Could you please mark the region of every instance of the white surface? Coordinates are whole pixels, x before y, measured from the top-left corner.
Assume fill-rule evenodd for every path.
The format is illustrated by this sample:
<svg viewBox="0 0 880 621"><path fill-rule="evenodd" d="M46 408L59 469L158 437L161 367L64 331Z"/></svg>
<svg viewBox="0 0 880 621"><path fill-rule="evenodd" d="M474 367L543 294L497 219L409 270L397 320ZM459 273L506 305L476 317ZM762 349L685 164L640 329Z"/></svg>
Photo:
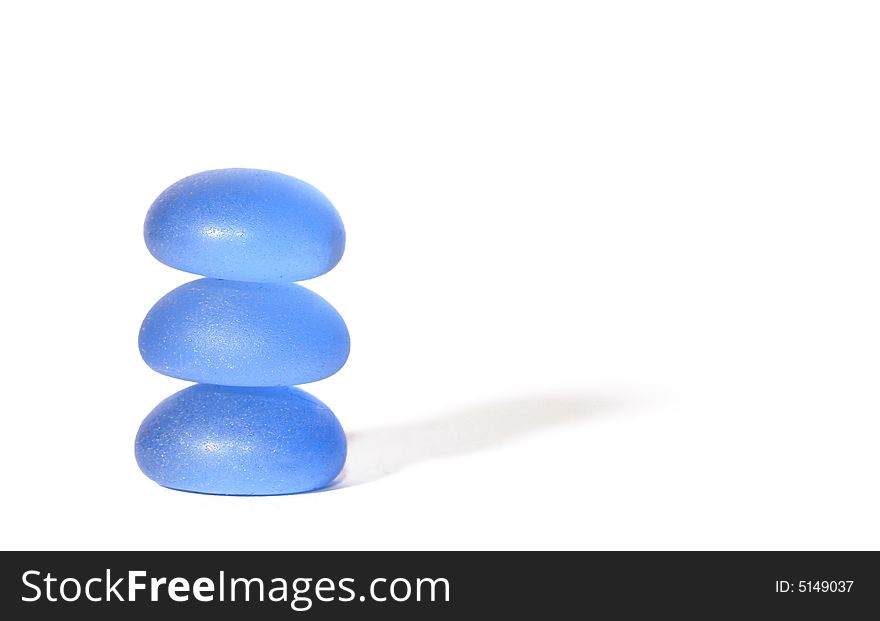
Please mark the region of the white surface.
<svg viewBox="0 0 880 621"><path fill-rule="evenodd" d="M3 306L2 548L430 548L871 548L879 548L880 339L880 149L880 11L876 3L753 2L445 3L161 3L25 3L0 9ZM155 196L174 180L200 170L231 166L270 168L311 181L335 202L348 228L349 248L339 268L309 284L338 307L354 335L351 361L338 375L308 388L334 409L352 436L347 480L340 489L296 497L224 498L168 492L140 475L132 445L139 422L158 401L187 384L152 373L139 359L136 342L140 321L153 302L188 277L151 259L141 239L142 218Z"/></svg>

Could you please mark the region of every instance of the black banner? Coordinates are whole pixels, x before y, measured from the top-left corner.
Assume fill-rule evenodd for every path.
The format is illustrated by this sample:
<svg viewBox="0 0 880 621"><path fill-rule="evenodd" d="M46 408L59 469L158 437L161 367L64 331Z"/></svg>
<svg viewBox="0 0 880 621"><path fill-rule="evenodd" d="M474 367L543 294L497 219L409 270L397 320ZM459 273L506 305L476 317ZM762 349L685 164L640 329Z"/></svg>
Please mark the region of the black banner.
<svg viewBox="0 0 880 621"><path fill-rule="evenodd" d="M120 619L139 611L163 615L162 619L214 618L225 611L255 619L336 619L367 615L405 619L447 619L453 615L483 613L554 619L594 615L674 614L674 618L712 618L721 613L761 619L784 615L838 619L880 614L880 571L877 552L700 552L696 553L476 552L16 552L2 554L2 612L5 619L58 618L81 614L88 619Z"/></svg>

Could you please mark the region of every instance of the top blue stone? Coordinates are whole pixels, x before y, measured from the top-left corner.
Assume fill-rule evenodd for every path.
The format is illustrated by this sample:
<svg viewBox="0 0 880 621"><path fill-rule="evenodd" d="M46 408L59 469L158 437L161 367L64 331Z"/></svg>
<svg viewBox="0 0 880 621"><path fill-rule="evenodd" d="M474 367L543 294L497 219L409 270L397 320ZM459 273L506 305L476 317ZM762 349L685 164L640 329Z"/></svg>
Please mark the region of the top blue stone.
<svg viewBox="0 0 880 621"><path fill-rule="evenodd" d="M284 283L305 280L324 274L337 264L345 249L345 231L338 212L324 195L307 183L281 173L252 169L222 169L198 173L178 181L163 192L150 207L145 223L144 236L149 251L159 261L177 269L209 277L238 281Z"/></svg>

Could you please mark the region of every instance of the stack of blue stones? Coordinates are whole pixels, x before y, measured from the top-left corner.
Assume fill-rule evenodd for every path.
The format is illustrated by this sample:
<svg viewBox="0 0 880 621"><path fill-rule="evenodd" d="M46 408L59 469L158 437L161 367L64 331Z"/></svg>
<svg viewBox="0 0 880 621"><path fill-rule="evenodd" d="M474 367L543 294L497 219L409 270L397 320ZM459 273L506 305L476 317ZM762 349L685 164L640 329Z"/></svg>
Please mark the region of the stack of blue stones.
<svg viewBox="0 0 880 621"><path fill-rule="evenodd" d="M335 309L320 296L294 282L322 275L338 264L345 247L345 231L337 211L324 195L305 182L279 173L249 169L225 169L198 173L173 184L158 197L148 212L144 232L146 244L155 258L174 268L205 276L175 289L157 302L144 319L139 336L140 355L154 371L197 383L165 399L144 420L136 437L136 458L143 473L162 486L185 491L229 495L272 495L305 492L327 486L337 477L346 459L346 437L337 419L327 406L295 385L317 381L336 373L348 359L350 343L347 327Z"/></svg>

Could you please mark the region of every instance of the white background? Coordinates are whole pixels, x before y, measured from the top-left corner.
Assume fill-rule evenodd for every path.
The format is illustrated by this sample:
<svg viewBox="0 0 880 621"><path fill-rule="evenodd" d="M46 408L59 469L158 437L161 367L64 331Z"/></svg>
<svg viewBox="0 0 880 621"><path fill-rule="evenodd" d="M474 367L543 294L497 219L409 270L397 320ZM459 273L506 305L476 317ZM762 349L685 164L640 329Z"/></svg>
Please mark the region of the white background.
<svg viewBox="0 0 880 621"><path fill-rule="evenodd" d="M0 8L0 251L2 255L2 548L532 549L880 548L880 456L880 243L880 8L873 2L447 2L289 2L33 2ZM140 475L132 445L140 420L163 398L187 384L152 373L137 355L139 322L156 299L192 277L159 264L144 249L141 224L151 202L167 185L193 172L222 167L263 167L306 179L332 198L348 228L348 250L338 268L308 284L338 307L353 335L351 362L333 378L306 387L334 409L351 436L346 478L336 490L299 496L260 498L213 497L167 491Z"/></svg>

